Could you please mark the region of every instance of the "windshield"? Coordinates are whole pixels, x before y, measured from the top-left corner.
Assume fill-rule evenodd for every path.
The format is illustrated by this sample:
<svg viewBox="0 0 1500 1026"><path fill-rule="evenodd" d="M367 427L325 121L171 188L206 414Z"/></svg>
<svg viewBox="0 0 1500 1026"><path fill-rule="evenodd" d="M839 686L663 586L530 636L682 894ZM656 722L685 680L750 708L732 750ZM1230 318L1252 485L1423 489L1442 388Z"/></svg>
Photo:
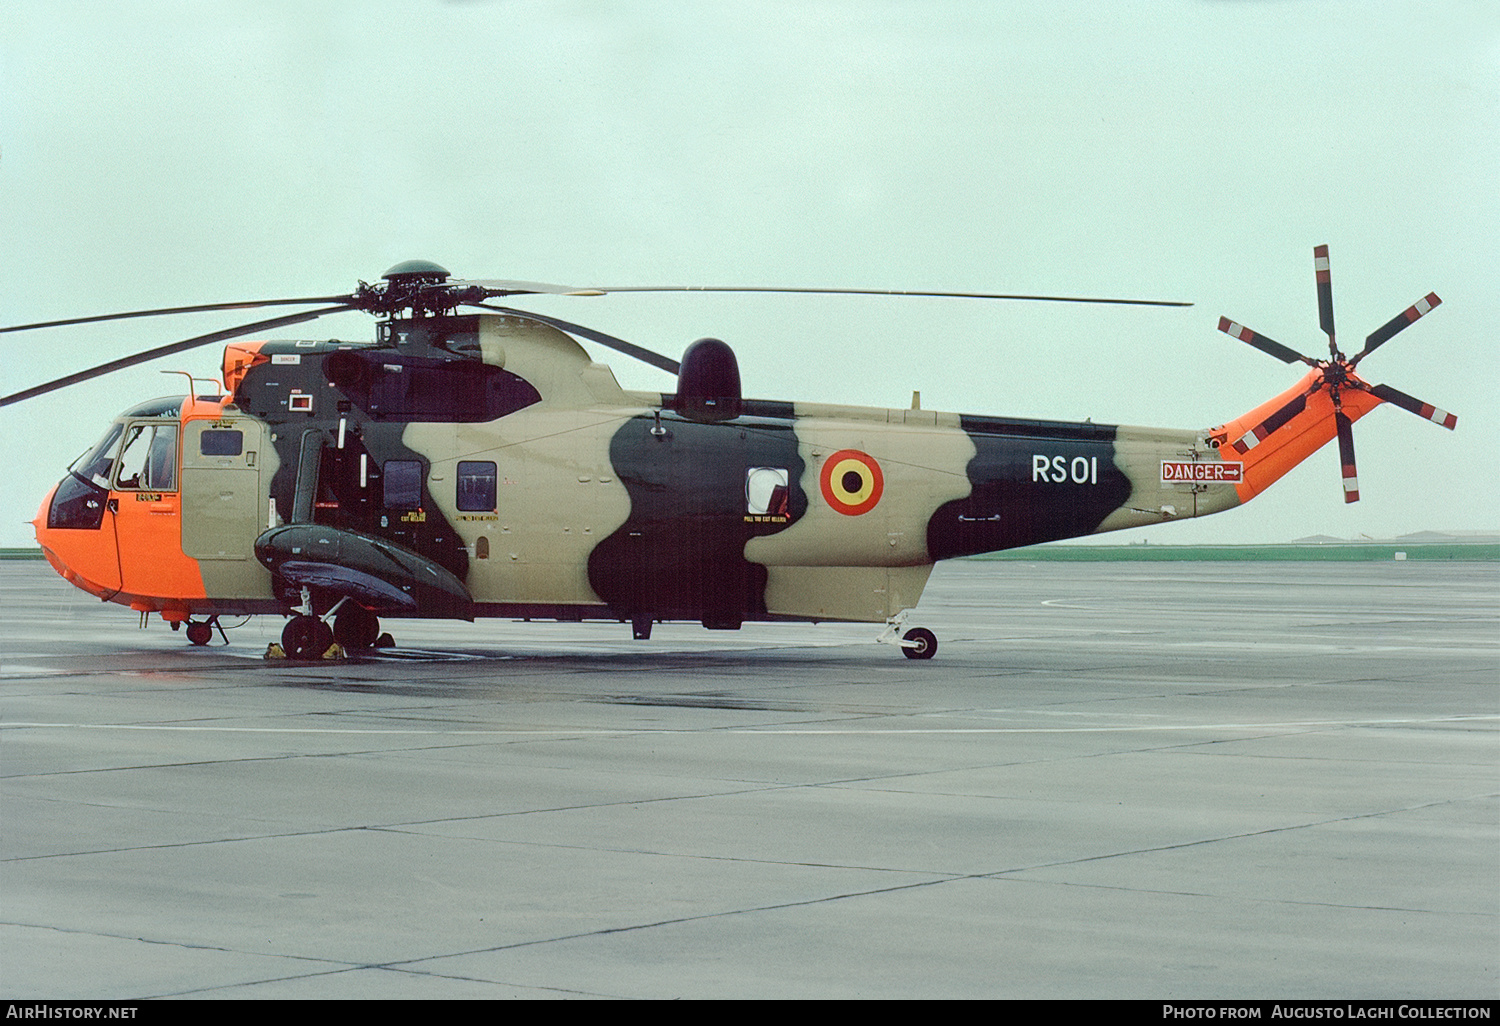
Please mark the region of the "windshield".
<svg viewBox="0 0 1500 1026"><path fill-rule="evenodd" d="M114 423L99 443L80 457L69 467L70 471L102 487L109 488L115 456L123 429L123 424Z"/></svg>

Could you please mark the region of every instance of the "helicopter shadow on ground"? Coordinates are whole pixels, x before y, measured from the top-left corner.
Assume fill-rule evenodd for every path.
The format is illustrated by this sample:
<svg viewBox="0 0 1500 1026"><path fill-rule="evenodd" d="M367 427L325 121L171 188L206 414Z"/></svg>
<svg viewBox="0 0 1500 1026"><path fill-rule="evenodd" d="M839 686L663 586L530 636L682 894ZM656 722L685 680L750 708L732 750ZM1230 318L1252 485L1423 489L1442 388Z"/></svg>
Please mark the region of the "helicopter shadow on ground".
<svg viewBox="0 0 1500 1026"><path fill-rule="evenodd" d="M711 649L651 651L610 651L591 644L586 651L516 647L413 647L354 654L340 661L266 661L263 682L278 687L370 693L407 697L488 698L498 695L566 692L581 700L623 704L797 712L816 708L815 704L783 699L747 697L745 690L806 686L809 679L846 684L863 679L888 683L892 678L929 668L902 658L894 648L870 644L821 643Z"/></svg>

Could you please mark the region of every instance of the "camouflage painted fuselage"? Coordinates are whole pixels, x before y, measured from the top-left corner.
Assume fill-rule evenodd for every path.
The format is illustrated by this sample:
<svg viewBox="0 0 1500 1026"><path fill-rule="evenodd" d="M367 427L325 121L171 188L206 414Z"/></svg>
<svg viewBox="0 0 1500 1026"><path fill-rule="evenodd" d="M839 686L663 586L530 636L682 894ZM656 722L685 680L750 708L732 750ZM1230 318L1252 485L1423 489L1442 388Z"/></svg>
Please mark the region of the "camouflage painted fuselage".
<svg viewBox="0 0 1500 1026"><path fill-rule="evenodd" d="M769 619L882 621L917 603L934 561L1218 512L1247 499L1240 470L1228 471L1213 433L754 400L739 401L732 416L686 412L673 395L625 391L566 334L528 318L486 314L391 322L377 344L289 342L235 343L226 350L227 397L178 400L177 410L126 414L122 422L179 422L182 447L176 495L102 482L115 506L154 530L152 546L168 546L106 582L77 564L75 532L51 530L43 543L55 564L100 596L180 619L191 613L285 611L306 587L330 600L344 594L386 615L700 621L711 628ZM127 515L111 521L120 553L137 544Z"/></svg>

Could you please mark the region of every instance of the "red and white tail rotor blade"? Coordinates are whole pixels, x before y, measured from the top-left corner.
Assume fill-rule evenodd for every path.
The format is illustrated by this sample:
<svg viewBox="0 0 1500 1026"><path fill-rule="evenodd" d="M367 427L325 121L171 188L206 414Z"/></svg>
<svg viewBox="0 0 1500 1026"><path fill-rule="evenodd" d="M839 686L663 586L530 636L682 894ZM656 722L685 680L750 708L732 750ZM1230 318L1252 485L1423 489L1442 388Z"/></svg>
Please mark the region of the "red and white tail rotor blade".
<svg viewBox="0 0 1500 1026"><path fill-rule="evenodd" d="M1237 453L1242 455L1254 448L1263 440L1293 418L1305 410L1308 396L1321 385L1315 385L1311 391L1295 397L1272 414L1263 422L1244 434L1241 438L1233 442L1233 447Z"/></svg>
<svg viewBox="0 0 1500 1026"><path fill-rule="evenodd" d="M1381 399L1450 430L1456 429L1457 416L1447 412L1413 397L1389 386L1382 384L1369 388L1370 393Z"/></svg>
<svg viewBox="0 0 1500 1026"><path fill-rule="evenodd" d="M1358 502L1359 492L1351 420L1340 410L1335 410L1335 416L1339 446L1343 494L1346 503Z"/></svg>
<svg viewBox="0 0 1500 1026"><path fill-rule="evenodd" d="M1361 360L1407 327L1439 305L1442 301L1434 292L1429 294L1393 318L1368 336L1364 348L1350 362L1351 369Z"/></svg>
<svg viewBox="0 0 1500 1026"><path fill-rule="evenodd" d="M1329 248L1326 244L1315 247L1315 273L1317 285L1320 325L1329 340L1330 357L1337 359L1339 354L1336 344L1329 258Z"/></svg>
<svg viewBox="0 0 1500 1026"><path fill-rule="evenodd" d="M1299 361L1312 366L1316 365L1314 361L1281 344L1238 323L1221 316L1218 326L1219 330L1264 352L1288 364Z"/></svg>

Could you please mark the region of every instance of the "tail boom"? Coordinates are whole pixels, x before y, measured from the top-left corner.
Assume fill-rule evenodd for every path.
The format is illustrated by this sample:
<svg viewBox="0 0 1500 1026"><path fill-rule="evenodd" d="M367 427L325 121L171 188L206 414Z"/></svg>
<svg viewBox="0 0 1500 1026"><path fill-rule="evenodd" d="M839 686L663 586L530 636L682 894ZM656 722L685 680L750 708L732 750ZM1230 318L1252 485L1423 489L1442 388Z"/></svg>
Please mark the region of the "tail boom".
<svg viewBox="0 0 1500 1026"><path fill-rule="evenodd" d="M1366 386L1350 373L1350 384L1339 390L1337 404L1325 383L1323 368L1314 368L1294 387L1230 422L1210 430L1209 438L1220 447L1222 458L1242 461L1243 479L1235 486L1241 502L1248 502L1339 435L1335 413L1341 412L1351 424L1385 401L1367 390Z"/></svg>

